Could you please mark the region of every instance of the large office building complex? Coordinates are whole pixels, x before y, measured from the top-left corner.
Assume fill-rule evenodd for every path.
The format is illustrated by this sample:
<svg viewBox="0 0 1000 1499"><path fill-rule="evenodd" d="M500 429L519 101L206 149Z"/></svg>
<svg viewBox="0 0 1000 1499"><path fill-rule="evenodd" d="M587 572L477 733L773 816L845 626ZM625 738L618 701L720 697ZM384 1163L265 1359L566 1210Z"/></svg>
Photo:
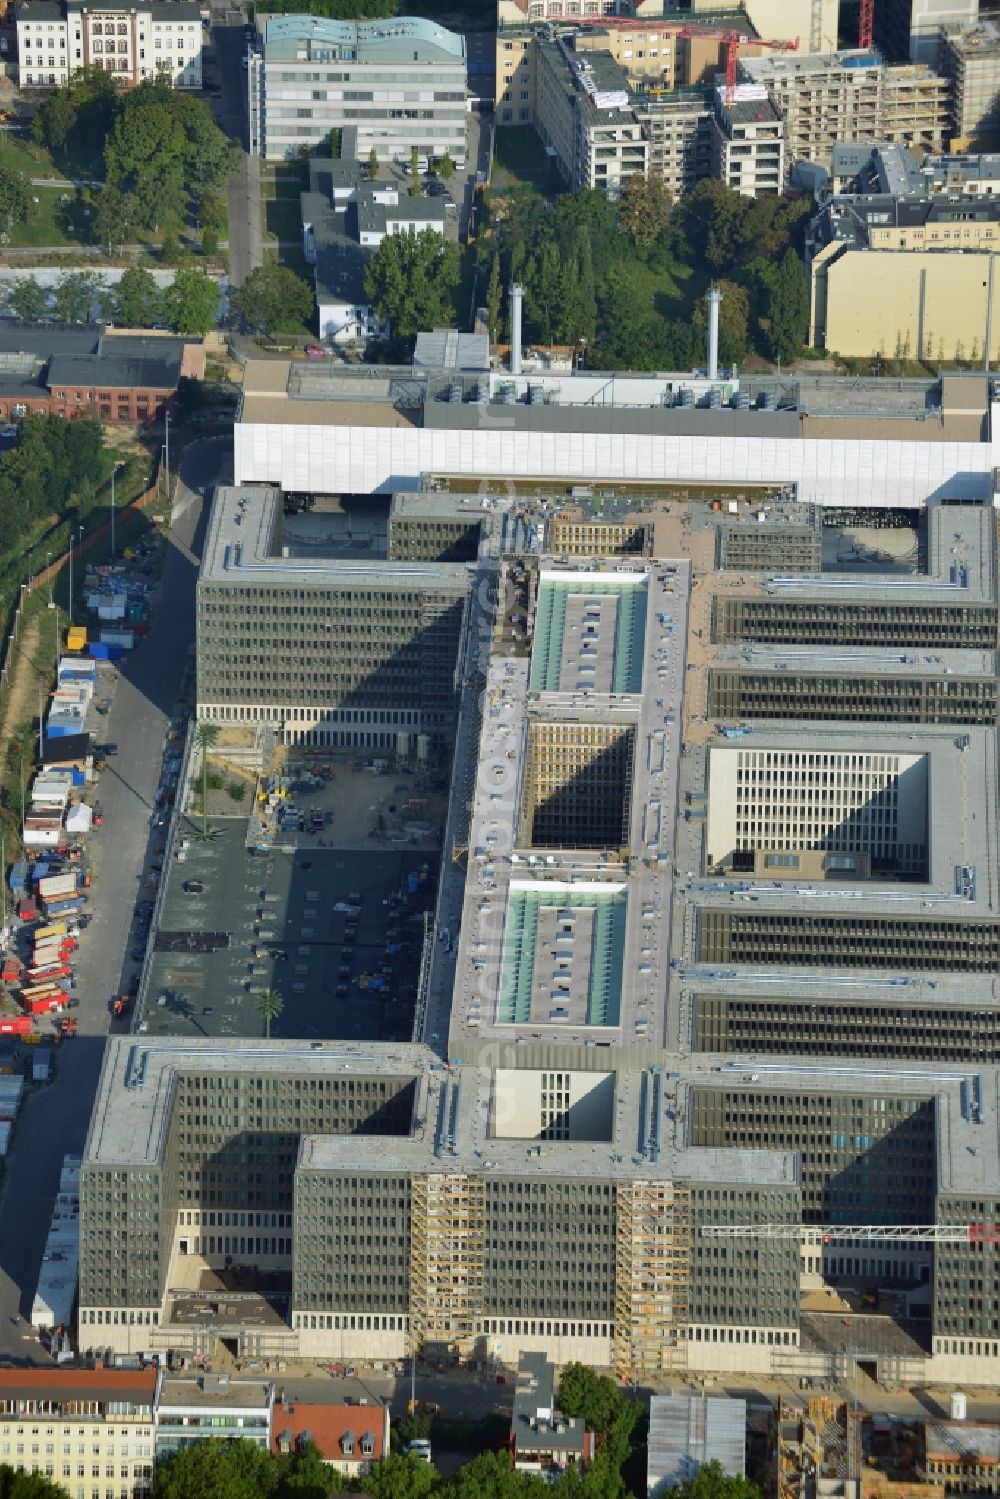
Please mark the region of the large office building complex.
<svg viewBox="0 0 1000 1499"><path fill-rule="evenodd" d="M366 162L373 149L381 161L408 160L414 147L423 158L445 156L464 160L466 135L466 55L464 38L422 17L350 23L302 15L271 17L262 24L260 49L250 52L247 74L250 153L271 159L283 159L324 146L332 130L344 131L343 154Z"/></svg>
<svg viewBox="0 0 1000 1499"><path fill-rule="evenodd" d="M337 370L249 361L235 437L235 484L217 492L198 584L199 718L371 774L453 754L433 910L406 905L421 878L395 851L378 906L418 937L405 1025L391 961L355 998L345 978L339 1011L327 956L365 910L364 843L353 845L355 896L333 905L321 862L338 856L324 841L223 835L196 855L172 837L164 858L191 883L162 902L138 1031L110 1042L81 1171L80 1340L82 1347L317 1359L459 1357L511 1366L524 1351L611 1367L622 1380L738 1370L785 1378L843 1378L859 1361L893 1384L945 1379L1000 1385L1000 907L995 404L986 375L902 382L616 374L490 367L481 339L423 335L412 365ZM808 1295L823 1286L894 1287L898 1312L845 1319ZM289 974L281 1040L255 1038L246 1020L273 963ZM239 843L232 890L205 892L227 836Z"/></svg>

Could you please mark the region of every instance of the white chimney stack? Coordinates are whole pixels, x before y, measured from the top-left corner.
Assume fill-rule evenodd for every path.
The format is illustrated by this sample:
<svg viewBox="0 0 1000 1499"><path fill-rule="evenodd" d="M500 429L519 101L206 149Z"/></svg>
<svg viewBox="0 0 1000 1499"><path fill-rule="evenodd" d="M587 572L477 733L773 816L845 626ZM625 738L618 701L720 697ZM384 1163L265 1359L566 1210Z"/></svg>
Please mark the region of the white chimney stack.
<svg viewBox="0 0 1000 1499"><path fill-rule="evenodd" d="M512 283L509 288L511 327L511 336L509 366L509 372L513 375L520 375L522 366L522 333L523 287L517 283Z"/></svg>
<svg viewBox="0 0 1000 1499"><path fill-rule="evenodd" d="M719 308L724 296L717 286L712 285L706 296L709 311L708 332L708 366L707 373L709 381L716 381L718 377L719 312Z"/></svg>

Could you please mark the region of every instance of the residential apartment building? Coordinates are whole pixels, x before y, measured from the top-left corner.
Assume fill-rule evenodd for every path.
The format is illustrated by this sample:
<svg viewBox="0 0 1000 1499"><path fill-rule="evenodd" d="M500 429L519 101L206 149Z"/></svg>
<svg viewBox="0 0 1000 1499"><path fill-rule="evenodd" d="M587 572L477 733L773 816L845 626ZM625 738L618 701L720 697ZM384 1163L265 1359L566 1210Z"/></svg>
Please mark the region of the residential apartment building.
<svg viewBox="0 0 1000 1499"><path fill-rule="evenodd" d="M131 87L147 78L160 78L181 89L201 89L203 34L199 5L180 0L136 4L113 0L94 8L61 0L27 0L17 8L18 79L21 89L48 88L64 84L75 71L88 66L114 73L120 82Z"/></svg>
<svg viewBox="0 0 1000 1499"><path fill-rule="evenodd" d="M971 146L985 147L1000 142L1000 28L995 21L985 17L968 25L951 25L941 28L937 70L951 81L951 134L957 146L964 151Z"/></svg>
<svg viewBox="0 0 1000 1499"><path fill-rule="evenodd" d="M155 1413L158 1379L157 1370L106 1369L100 1366L90 1369L53 1367L0 1370L0 1463L9 1468L45 1476L75 1499L129 1499L149 1493L153 1477Z"/></svg>
<svg viewBox="0 0 1000 1499"><path fill-rule="evenodd" d="M354 1403L324 1402L317 1399L316 1380L296 1388L283 1381L272 1408L271 1449L274 1456L292 1455L310 1442L315 1445L324 1463L345 1477L358 1478L368 1473L373 1465L390 1454L390 1415L388 1406L369 1401L363 1404Z"/></svg>
<svg viewBox="0 0 1000 1499"><path fill-rule="evenodd" d="M784 182L784 129L781 117L766 88L753 84L738 84L730 98L723 86L716 90L714 124L712 139L712 175L729 187L747 196L776 195L781 192Z"/></svg>
<svg viewBox="0 0 1000 1499"><path fill-rule="evenodd" d="M949 81L926 65L883 65L875 52L849 51L814 55L786 54L746 60L739 65L746 80L767 87L784 120L786 171L801 160L831 168L833 146L840 141L878 141L897 142L929 152L940 152L949 133Z"/></svg>
<svg viewBox="0 0 1000 1499"><path fill-rule="evenodd" d="M614 197L625 176L647 172L648 146L625 75L609 55L603 52L577 55L564 37L536 40L536 127L543 142L550 148L559 171L572 191L603 186Z"/></svg>
<svg viewBox="0 0 1000 1499"><path fill-rule="evenodd" d="M250 154L279 160L323 146L333 128L344 131L344 153L366 163L373 148L381 161L409 161L413 149L428 160L449 154L455 162L464 162L466 147L467 74L465 38L421 17L364 22L348 22L301 15L271 17L263 23L259 48L250 54L247 75Z"/></svg>

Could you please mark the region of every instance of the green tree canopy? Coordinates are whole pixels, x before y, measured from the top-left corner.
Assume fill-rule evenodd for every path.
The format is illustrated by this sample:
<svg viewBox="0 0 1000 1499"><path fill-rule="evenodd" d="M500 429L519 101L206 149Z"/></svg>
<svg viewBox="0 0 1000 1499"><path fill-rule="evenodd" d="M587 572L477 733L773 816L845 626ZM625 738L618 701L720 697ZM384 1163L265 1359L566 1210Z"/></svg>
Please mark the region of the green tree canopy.
<svg viewBox="0 0 1000 1499"><path fill-rule="evenodd" d="M0 1468L0 1499L66 1499L66 1491L59 1485L42 1474L21 1472L4 1463Z"/></svg>
<svg viewBox="0 0 1000 1499"><path fill-rule="evenodd" d="M189 335L204 334L215 324L219 308L220 294L218 283L200 269L183 265L176 271L172 285L164 291L162 301L164 318L173 331Z"/></svg>
<svg viewBox="0 0 1000 1499"><path fill-rule="evenodd" d="M149 327L160 321L163 313L163 301L161 293L151 272L143 267L131 266L125 269L109 300L112 320L126 327Z"/></svg>
<svg viewBox="0 0 1000 1499"><path fill-rule="evenodd" d="M161 80L148 80L117 99L113 122L103 148L107 183L135 196L142 224L152 229L181 220L190 199L199 200L218 191L236 161L236 149L216 125L206 105L196 97L174 90Z"/></svg>
<svg viewBox="0 0 1000 1499"><path fill-rule="evenodd" d="M30 215L33 206L29 180L26 174L4 165L0 164L0 221L8 233L15 224L26 222Z"/></svg>
<svg viewBox="0 0 1000 1499"><path fill-rule="evenodd" d="M31 276L21 276L4 283L4 289L7 306L15 316L25 321L35 322L47 316L49 308L49 294Z"/></svg>
<svg viewBox="0 0 1000 1499"><path fill-rule="evenodd" d="M232 1441L208 1439L183 1448L164 1462L157 1465L152 1491L153 1499L269 1499L277 1490L279 1479L277 1464L270 1454L247 1440Z"/></svg>
<svg viewBox="0 0 1000 1499"><path fill-rule="evenodd" d="M92 202L90 221L91 235L95 244L106 246L110 254L113 246L132 242L137 229L139 217L138 204L134 194L121 192L117 187L106 186L97 193Z"/></svg>
<svg viewBox="0 0 1000 1499"><path fill-rule="evenodd" d="M563 1370L559 1393L560 1407L567 1416L583 1418L587 1428L597 1433L599 1448L605 1452L613 1469L620 1470L629 1455L631 1437L641 1413L640 1403L623 1392L609 1376L596 1374L593 1369L578 1363L570 1363Z"/></svg>
<svg viewBox="0 0 1000 1499"><path fill-rule="evenodd" d="M454 324L456 320L455 295L459 284L460 262L458 246L430 228L417 234L410 232L385 236L364 271L365 291L380 321L391 323L394 336L410 339L420 331Z"/></svg>
<svg viewBox="0 0 1000 1499"><path fill-rule="evenodd" d="M77 119L77 111L68 90L61 88L55 90L40 103L32 119L31 133L34 140L51 150L57 150L64 146L68 136Z"/></svg>
<svg viewBox="0 0 1000 1499"><path fill-rule="evenodd" d="M365 1488L372 1499L423 1499L441 1490L441 1479L436 1469L414 1457L392 1452L387 1458L373 1464L365 1480Z"/></svg>
<svg viewBox="0 0 1000 1499"><path fill-rule="evenodd" d="M233 304L250 325L267 333L282 331L294 331L312 317L314 303L313 292L307 282L290 270L275 263L270 263L254 269L239 290L233 294Z"/></svg>
<svg viewBox="0 0 1000 1499"><path fill-rule="evenodd" d="M726 1474L718 1461L713 1460L700 1468L693 1478L683 1483L664 1489L663 1494L673 1499L761 1499L760 1489L745 1477Z"/></svg>
<svg viewBox="0 0 1000 1499"><path fill-rule="evenodd" d="M68 271L59 277L52 295L52 312L57 321L68 323L88 323L94 320L96 308L99 304L100 281L91 273L86 271Z"/></svg>
<svg viewBox="0 0 1000 1499"><path fill-rule="evenodd" d="M481 1454L458 1471L446 1486L446 1493L456 1499L542 1499L552 1491L541 1475L512 1470L509 1453L490 1452Z"/></svg>
<svg viewBox="0 0 1000 1499"><path fill-rule="evenodd" d="M670 220L671 200L662 176L652 173L645 175L636 173L626 177L615 206L620 227L635 246L649 248L665 231Z"/></svg>

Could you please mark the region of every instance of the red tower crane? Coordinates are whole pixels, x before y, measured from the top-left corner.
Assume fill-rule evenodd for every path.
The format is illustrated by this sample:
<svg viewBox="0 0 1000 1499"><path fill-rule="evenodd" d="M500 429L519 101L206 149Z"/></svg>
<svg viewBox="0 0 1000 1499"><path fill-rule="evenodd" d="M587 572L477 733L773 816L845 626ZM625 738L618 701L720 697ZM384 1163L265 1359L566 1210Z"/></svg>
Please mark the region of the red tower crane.
<svg viewBox="0 0 1000 1499"><path fill-rule="evenodd" d="M875 0L860 0L858 40L858 48L869 49L873 44L874 10Z"/></svg>

